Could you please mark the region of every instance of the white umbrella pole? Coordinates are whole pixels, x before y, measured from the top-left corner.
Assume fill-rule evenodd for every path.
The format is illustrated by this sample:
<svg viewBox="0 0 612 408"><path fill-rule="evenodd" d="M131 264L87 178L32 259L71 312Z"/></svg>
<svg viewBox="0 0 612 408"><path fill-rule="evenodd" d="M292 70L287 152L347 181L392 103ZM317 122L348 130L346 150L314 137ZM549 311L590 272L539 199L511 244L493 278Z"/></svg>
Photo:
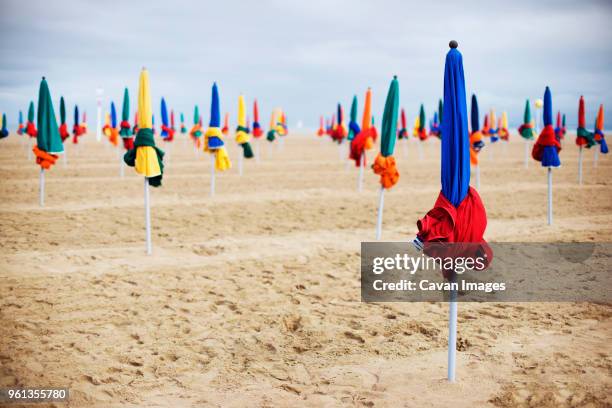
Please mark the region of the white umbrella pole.
<svg viewBox="0 0 612 408"><path fill-rule="evenodd" d="M361 156L359 170L358 184L357 187L359 193L361 193L363 188L363 176L365 164L365 151L364 151Z"/></svg>
<svg viewBox="0 0 612 408"><path fill-rule="evenodd" d="M447 376L449 382L455 382L456 351L457 325L457 291L452 289L450 290L449 312L449 326L448 349L448 372ZM455 273L453 271L453 277L450 282L455 284L456 280Z"/></svg>
<svg viewBox="0 0 612 408"><path fill-rule="evenodd" d="M595 169L598 165L599 147L600 146L596 146L598 145L594 146L594 156L593 167L595 167Z"/></svg>
<svg viewBox="0 0 612 408"><path fill-rule="evenodd" d="M145 214L146 236L146 249L147 255L151 255L152 253L151 231L150 212L150 206L149 185L148 178L144 176L144 194Z"/></svg>
<svg viewBox="0 0 612 408"><path fill-rule="evenodd" d="M68 159L67 157L68 155L67 150L65 145L64 151L62 157L62 158L63 167L66 167L68 163Z"/></svg>
<svg viewBox="0 0 612 408"><path fill-rule="evenodd" d="M548 167L548 172L547 176L548 182L548 225L552 225L553 221L553 216L552 189L552 167Z"/></svg>
<svg viewBox="0 0 612 408"><path fill-rule="evenodd" d="M120 177L123 178L124 178L124 168L125 164L122 156L120 154L119 158L120 162Z"/></svg>
<svg viewBox="0 0 612 408"><path fill-rule="evenodd" d="M480 169L479 165L477 165L475 166L476 182L476 189L480 189Z"/></svg>
<svg viewBox="0 0 612 408"><path fill-rule="evenodd" d="M211 180L210 193L211 197L215 195L215 175L216 171L215 164L215 155L214 153L210 155L211 159Z"/></svg>
<svg viewBox="0 0 612 408"><path fill-rule="evenodd" d="M376 232L376 240L380 240L381 239L382 229L383 211L384 207L384 195L385 189L382 185L381 187L379 197L378 213L377 217Z"/></svg>
<svg viewBox="0 0 612 408"><path fill-rule="evenodd" d="M524 165L526 169L529 167L529 141L527 140L525 140L525 150Z"/></svg>
<svg viewBox="0 0 612 408"><path fill-rule="evenodd" d="M31 138L28 134L28 144L29 146L27 150L28 150L28 161L31 160L32 160L33 155L32 136Z"/></svg>
<svg viewBox="0 0 612 408"><path fill-rule="evenodd" d="M39 183L39 203L41 207L44 206L45 192L45 177L44 170L41 166L40 172Z"/></svg>
<svg viewBox="0 0 612 408"><path fill-rule="evenodd" d="M255 142L255 153L256 163L258 164L260 161L260 141L258 138Z"/></svg>
<svg viewBox="0 0 612 408"><path fill-rule="evenodd" d="M418 141L418 151L419 161L422 161L423 159L423 151L422 142Z"/></svg>
<svg viewBox="0 0 612 408"><path fill-rule="evenodd" d="M582 167L583 152L583 148L581 145L579 148L578 167L578 181L579 185L582 185L583 176Z"/></svg>

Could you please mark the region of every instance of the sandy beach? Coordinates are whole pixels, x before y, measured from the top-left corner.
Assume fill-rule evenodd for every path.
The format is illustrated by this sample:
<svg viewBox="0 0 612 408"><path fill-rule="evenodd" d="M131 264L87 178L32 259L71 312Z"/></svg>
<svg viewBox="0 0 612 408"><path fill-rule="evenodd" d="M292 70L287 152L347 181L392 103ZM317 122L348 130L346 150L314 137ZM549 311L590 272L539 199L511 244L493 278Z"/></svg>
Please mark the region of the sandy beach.
<svg viewBox="0 0 612 408"><path fill-rule="evenodd" d="M28 157L25 136L12 135L0 142L0 237L3 249L0 257L0 387L70 387L71 399L56 407L217 407L362 407L506 407L612 407L611 306L580 303L549 303L459 304L457 384L446 382L447 303L361 303L360 298L360 242L374 240L378 179L368 168L363 193L356 193L357 169L343 160L346 146L338 147L325 138L295 131L280 144L260 140L261 160L244 162L244 175L239 177L237 159L240 150L230 137L227 142L234 167L216 178L216 197L209 197L211 159L180 134L170 146L158 140L158 145L169 153L162 188L152 190L153 256L144 254L143 180L129 167L120 178L120 151L88 134L78 146L69 144L67 166L60 160L46 176L46 206L38 206L38 166ZM577 183L578 150L570 133L561 152L562 167L554 170L554 226L546 226L546 170L533 160L524 169L524 143L514 131L512 143L487 145L481 154L481 195L488 213L487 241L499 242L612 242L612 158L600 155L598 168L593 167L593 151L584 152L584 186ZM418 158L418 142L399 141L395 152L401 177L399 183L386 195L383 240L412 241L416 232L416 221L430 209L440 189L439 140L431 139L423 144L423 161Z"/></svg>

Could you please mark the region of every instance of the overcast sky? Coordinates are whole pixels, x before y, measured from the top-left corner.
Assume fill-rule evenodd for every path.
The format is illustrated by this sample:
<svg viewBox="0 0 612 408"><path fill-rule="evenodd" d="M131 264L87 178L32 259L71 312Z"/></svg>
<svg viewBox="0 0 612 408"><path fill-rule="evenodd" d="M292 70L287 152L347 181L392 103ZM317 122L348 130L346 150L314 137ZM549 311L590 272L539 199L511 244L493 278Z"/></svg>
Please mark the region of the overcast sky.
<svg viewBox="0 0 612 408"><path fill-rule="evenodd" d="M525 99L542 97L546 84L552 88L554 110L567 111L569 124L575 125L579 95L584 93L587 104L587 122L591 123L600 102L612 109L612 1L464 1L436 2L332 0L182 1L2 0L0 19L0 111L8 112L10 122L15 124L19 108L26 113L28 101L36 99L40 77L47 76L55 103L64 95L70 113L74 103L87 110L91 127L95 122L95 87L105 89L105 105L111 100L120 105L124 85L129 87L133 110L141 66L149 68L154 108L157 113L162 95L176 112L184 111L190 123L194 104L198 103L207 123L212 81L218 81L223 111L236 112L238 93L243 92L249 102L257 96L266 127L271 108L283 106L292 125L302 119L306 126L317 126L319 115L332 113L338 101L348 106L353 95L358 94L361 112L365 88L372 86L375 118L380 121L385 92L394 73L400 79L400 99L411 124L421 102L425 104L428 119L442 94L444 59L449 40L456 39L463 55L468 94L477 93L482 114L490 107L507 111L512 125L520 123Z"/></svg>

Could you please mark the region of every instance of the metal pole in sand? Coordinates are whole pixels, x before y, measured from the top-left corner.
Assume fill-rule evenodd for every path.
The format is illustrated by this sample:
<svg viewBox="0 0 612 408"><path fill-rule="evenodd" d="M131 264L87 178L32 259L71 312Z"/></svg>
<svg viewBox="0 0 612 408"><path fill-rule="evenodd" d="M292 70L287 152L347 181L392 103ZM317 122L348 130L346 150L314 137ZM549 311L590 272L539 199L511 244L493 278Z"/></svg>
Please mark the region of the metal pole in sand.
<svg viewBox="0 0 612 408"><path fill-rule="evenodd" d="M41 207L44 206L45 192L45 175L44 170L41 166L40 172L39 183L39 203Z"/></svg>
<svg viewBox="0 0 612 408"><path fill-rule="evenodd" d="M242 177L243 173L243 156L244 156L240 151L239 154L238 164L239 170L239 176Z"/></svg>
<svg viewBox="0 0 612 408"><path fill-rule="evenodd" d="M146 236L146 249L147 255L151 255L152 253L151 231L150 212L150 204L149 187L148 178L144 176L144 194L145 214Z"/></svg>
<svg viewBox="0 0 612 408"><path fill-rule="evenodd" d="M526 169L529 167L529 140L526 139L525 142L525 150L524 161L524 165Z"/></svg>
<svg viewBox="0 0 612 408"><path fill-rule="evenodd" d="M480 187L480 169L479 165L476 165L475 167L476 185L476 189L479 189Z"/></svg>
<svg viewBox="0 0 612 408"><path fill-rule="evenodd" d="M583 152L583 148L581 145L579 148L578 167L578 181L579 185L582 185L583 175L582 167Z"/></svg>
<svg viewBox="0 0 612 408"><path fill-rule="evenodd" d="M256 163L259 164L260 160L260 141L258 138L255 142L255 153Z"/></svg>
<svg viewBox="0 0 612 408"><path fill-rule="evenodd" d="M593 167L597 168L598 164L599 149L597 145L596 144L594 151L594 156Z"/></svg>
<svg viewBox="0 0 612 408"><path fill-rule="evenodd" d="M457 291L453 289L450 290L449 313L449 326L448 349L448 371L447 376L449 382L455 382L456 351L457 325ZM456 283L456 276L454 270L452 273L451 284Z"/></svg>
<svg viewBox="0 0 612 408"><path fill-rule="evenodd" d="M210 194L212 198L215 194L215 175L216 171L215 164L215 156L216 155L212 154L210 155L211 159L211 179Z"/></svg>
<svg viewBox="0 0 612 408"><path fill-rule="evenodd" d="M548 172L547 176L548 182L548 225L552 225L553 223L553 216L552 189L552 167L548 167Z"/></svg>
<svg viewBox="0 0 612 408"><path fill-rule="evenodd" d="M385 188L381 185L379 196L378 213L377 217L376 232L376 240L380 240L381 239L382 229L383 211L384 207L384 196Z"/></svg>

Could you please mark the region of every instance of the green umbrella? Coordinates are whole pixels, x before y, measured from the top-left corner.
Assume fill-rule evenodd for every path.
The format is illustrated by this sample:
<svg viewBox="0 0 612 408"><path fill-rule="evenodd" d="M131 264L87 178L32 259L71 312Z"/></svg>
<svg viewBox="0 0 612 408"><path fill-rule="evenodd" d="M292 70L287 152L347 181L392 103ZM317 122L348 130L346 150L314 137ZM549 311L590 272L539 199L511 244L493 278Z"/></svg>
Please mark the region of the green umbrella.
<svg viewBox="0 0 612 408"><path fill-rule="evenodd" d="M523 124L519 128L518 130L522 137L528 140L530 140L534 138L535 133L533 128L531 112L529 98L526 101L525 107Z"/></svg>
<svg viewBox="0 0 612 408"><path fill-rule="evenodd" d="M60 124L64 124L66 121L66 113L65 102L63 96L60 99Z"/></svg>
<svg viewBox="0 0 612 408"><path fill-rule="evenodd" d="M394 150L397 133L397 125L399 105L399 83L395 75L390 85L385 105L382 121L381 134L381 148L380 153L376 158L372 167L375 173L380 175L380 179L381 187L380 191L376 229L376 239L380 241L382 230L382 222L384 203L384 194L385 190L390 188L397 183L399 176L396 166L395 160L392 155Z"/></svg>
<svg viewBox="0 0 612 408"><path fill-rule="evenodd" d="M442 123L443 119L443 103L442 99L439 100L438 109L438 120L440 124ZM441 129L441 126L440 127Z"/></svg>
<svg viewBox="0 0 612 408"><path fill-rule="evenodd" d="M419 118L419 130L421 130L425 129L426 125L426 119L425 115L424 106L423 104L420 105Z"/></svg>
<svg viewBox="0 0 612 408"><path fill-rule="evenodd" d="M28 110L28 121L33 123L35 119L34 116L35 114L34 109L34 105L33 101L31 101Z"/></svg>
<svg viewBox="0 0 612 408"><path fill-rule="evenodd" d="M0 138L4 138L8 136L9 134L7 127L7 123L6 114L3 114L2 116L2 120L0 132Z"/></svg>
<svg viewBox="0 0 612 408"><path fill-rule="evenodd" d="M132 136L131 128L128 122L129 120L129 112L130 108L129 97L129 93L127 87L124 90L122 110L122 121L120 125L120 129L119 134L122 138L128 137L128 138Z"/></svg>
<svg viewBox="0 0 612 408"><path fill-rule="evenodd" d="M194 125L198 124L200 119L199 110L198 106L196 105L194 109L194 119L193 121Z"/></svg>
<svg viewBox="0 0 612 408"><path fill-rule="evenodd" d="M50 154L60 154L64 152L63 144L60 136L49 89L46 79L43 77L40 85L39 94L38 105L37 126L38 130L37 139L37 145L38 149Z"/></svg>
<svg viewBox="0 0 612 408"><path fill-rule="evenodd" d="M381 154L384 158L393 155L397 133L397 124L399 100L399 85L396 75L391 83L385 104L382 122L381 137ZM420 112L424 115L423 108Z"/></svg>
<svg viewBox="0 0 612 408"><path fill-rule="evenodd" d="M358 108L358 102L356 94L353 98L351 106L349 126L348 134L347 138L349 141L354 139L354 137L361 131L357 122Z"/></svg>

